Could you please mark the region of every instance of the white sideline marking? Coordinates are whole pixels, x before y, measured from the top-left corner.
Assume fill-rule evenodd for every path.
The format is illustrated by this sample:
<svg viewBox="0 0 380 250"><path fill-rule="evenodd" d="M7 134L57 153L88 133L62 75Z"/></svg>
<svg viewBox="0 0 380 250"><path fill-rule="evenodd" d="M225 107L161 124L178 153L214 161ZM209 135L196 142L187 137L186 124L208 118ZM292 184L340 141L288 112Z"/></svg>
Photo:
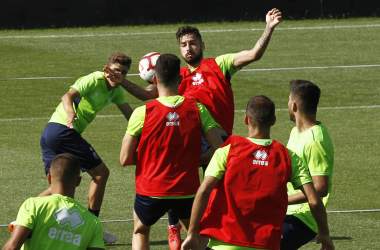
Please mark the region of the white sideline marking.
<svg viewBox="0 0 380 250"><path fill-rule="evenodd" d="M326 213L332 213L330 214L337 213L351 213L368 212L380 212L380 209L372 209L368 210L354 210L336 211L326 211ZM124 219L119 220L107 220L101 221L101 223L114 222L130 222L135 220L133 219ZM10 224L2 224L4 225L0 225L0 227L6 227ZM168 220L168 218L160 218L160 220Z"/></svg>
<svg viewBox="0 0 380 250"><path fill-rule="evenodd" d="M370 105L368 106L351 106L331 107L319 107L318 110L331 110L350 109L363 109L376 108L380 108L380 105ZM47 120L51 118L49 117L39 117L35 118L18 118L0 119L0 122L15 121L19 121L38 120ZM100 118L105 118L120 117L124 117L124 115L98 115L95 117ZM276 109L276 111L288 111L288 109ZM235 110L235 112L246 112L246 110Z"/></svg>
<svg viewBox="0 0 380 250"><path fill-rule="evenodd" d="M349 65L345 66L324 66L308 67L304 67L284 68L279 68L259 69L243 69L237 72L243 71L247 72L256 71L270 71L291 70L299 70L316 69L320 69L341 68L355 68L376 67L380 67L380 65ZM26 80L55 79L64 79L75 78L73 77L30 77L26 78L10 78L0 79L0 81L17 80ZM139 74L128 74L128 76L139 76Z"/></svg>
<svg viewBox="0 0 380 250"><path fill-rule="evenodd" d="M35 36L31 35L25 36L0 36L0 39L4 39L27 38L66 38L89 37L98 37L121 36L145 35L168 34L174 34L174 31L163 31L159 32L144 32L122 33L100 34L93 34L71 35L49 35ZM380 24L370 24L366 25L358 25L336 26L326 26L304 27L300 27L276 28L276 30L303 30L324 29L328 29L349 28L353 28L376 27L380 27ZM210 30L201 30L202 33L209 33L230 32L253 31L263 31L265 28L255 28L251 29L232 29Z"/></svg>

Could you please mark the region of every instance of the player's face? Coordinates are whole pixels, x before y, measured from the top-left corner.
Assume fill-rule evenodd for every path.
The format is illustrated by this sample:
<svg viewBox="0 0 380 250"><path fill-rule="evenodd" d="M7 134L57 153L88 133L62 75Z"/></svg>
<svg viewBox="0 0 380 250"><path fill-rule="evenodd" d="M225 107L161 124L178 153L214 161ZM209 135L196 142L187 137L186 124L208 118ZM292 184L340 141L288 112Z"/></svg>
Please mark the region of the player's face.
<svg viewBox="0 0 380 250"><path fill-rule="evenodd" d="M118 63L113 63L115 64L111 64L109 67L117 73L121 74L123 78L124 79L125 79L129 70L129 67L124 65L122 65ZM109 81L110 84L112 88L115 88L119 86L113 82Z"/></svg>
<svg viewBox="0 0 380 250"><path fill-rule="evenodd" d="M295 116L294 112L292 108L294 101L291 93L289 96L288 106L290 119L290 120L294 122L295 122L296 119Z"/></svg>
<svg viewBox="0 0 380 250"><path fill-rule="evenodd" d="M195 37L195 35L191 34L186 34L180 38L180 48L181 54L183 58L187 63L191 65L198 64L203 58L204 43Z"/></svg>

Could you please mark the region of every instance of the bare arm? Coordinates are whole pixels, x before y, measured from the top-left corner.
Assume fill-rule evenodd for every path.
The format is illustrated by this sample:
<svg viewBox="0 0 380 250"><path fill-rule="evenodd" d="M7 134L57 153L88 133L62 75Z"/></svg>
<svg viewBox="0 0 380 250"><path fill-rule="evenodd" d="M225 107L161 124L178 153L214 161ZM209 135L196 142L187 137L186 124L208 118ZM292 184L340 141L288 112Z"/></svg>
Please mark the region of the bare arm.
<svg viewBox="0 0 380 250"><path fill-rule="evenodd" d="M102 69L105 71L107 79L116 83L120 85L127 91L137 98L143 101L153 99L158 97L158 91L156 85L152 84L149 85L145 88L142 87L133 83L126 79L120 74L122 73L118 73L111 69L107 66L106 66Z"/></svg>
<svg viewBox="0 0 380 250"><path fill-rule="evenodd" d="M120 163L124 166L132 165L136 165L137 159L137 150L140 138L140 136L133 136L126 134L123 139L122 144L120 155Z"/></svg>
<svg viewBox="0 0 380 250"><path fill-rule="evenodd" d="M316 222L318 227L317 244L322 243L322 247L321 250L331 250L335 249L333 244L330 238L327 220L327 216L325 208L322 201L318 195L312 183L308 183L301 186L302 193L303 192L307 198L310 208L310 210Z"/></svg>
<svg viewBox="0 0 380 250"><path fill-rule="evenodd" d="M216 185L219 181L219 179L210 176L206 176L197 192L193 205L190 219L190 223L188 233L186 238L182 245L182 250L197 249L198 244L197 240L199 232L199 228L200 222L207 207L209 199L211 192Z"/></svg>
<svg viewBox="0 0 380 250"><path fill-rule="evenodd" d="M21 247L29 236L32 231L32 230L23 226L17 225L14 227L14 231L12 233L10 238L6 243L2 249L3 250L17 250L21 248Z"/></svg>
<svg viewBox="0 0 380 250"><path fill-rule="evenodd" d="M158 98L158 92L157 87L155 84L151 84L144 88L131 82L126 79L125 78L121 85L124 89L137 98L143 101Z"/></svg>
<svg viewBox="0 0 380 250"><path fill-rule="evenodd" d="M328 192L329 184L329 176L312 176L313 181L314 185L316 191L320 197L324 197L327 196ZM302 193L298 193L296 194L295 194L288 196L288 203L289 205L302 203L307 202L307 197Z"/></svg>
<svg viewBox="0 0 380 250"><path fill-rule="evenodd" d="M78 119L74 110L73 105L73 101L78 98L80 97L80 93L75 89L71 89L71 90L64 95L63 95L61 99L65 110L67 114L67 127L71 128L72 130L74 127L72 122Z"/></svg>
<svg viewBox="0 0 380 250"><path fill-rule="evenodd" d="M123 103L125 104L117 104L117 106L119 109L123 114L127 120L129 120L131 115L133 111L129 104L127 103Z"/></svg>
<svg viewBox="0 0 380 250"><path fill-rule="evenodd" d="M260 59L263 55L269 43L270 39L275 27L280 23L282 19L281 12L277 9L273 9L267 13L266 18L267 25L262 35L255 45L252 50L248 50L242 51L236 54L235 53L233 65L235 69L243 67L251 63Z"/></svg>
<svg viewBox="0 0 380 250"><path fill-rule="evenodd" d="M214 127L203 134L203 136L206 141L210 146L210 148L206 153L201 156L201 159L200 164L204 165L209 163L216 149L218 149L223 143L223 141L217 128L218 127Z"/></svg>

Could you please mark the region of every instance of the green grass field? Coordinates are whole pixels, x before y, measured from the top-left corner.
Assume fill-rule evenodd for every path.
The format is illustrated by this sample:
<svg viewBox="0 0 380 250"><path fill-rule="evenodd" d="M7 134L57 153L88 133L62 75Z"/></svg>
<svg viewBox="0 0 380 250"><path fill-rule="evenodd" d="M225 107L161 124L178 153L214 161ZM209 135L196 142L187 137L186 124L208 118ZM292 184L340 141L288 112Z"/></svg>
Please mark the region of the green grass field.
<svg viewBox="0 0 380 250"><path fill-rule="evenodd" d="M288 82L293 79L305 79L316 83L322 90L318 117L329 129L335 148L335 160L332 197L327 210L334 211L380 209L379 171L380 105L380 52L379 48L380 34L380 18L363 18L359 19L304 21L283 21L275 31L264 57L260 61L250 64L244 69L280 69L284 70L243 71L236 73L232 79L236 108L234 134L247 135L243 119L245 105L249 98L259 94L267 95L275 102L277 110L277 123L273 128L271 137L286 145L291 128L295 125L288 119L287 104L289 92ZM20 204L30 196L36 196L48 187L44 173L39 142L41 133L64 93L68 91L77 78L102 68L111 54L116 51L121 51L132 57L133 63L129 74L136 74L138 61L146 53L155 51L180 55L175 35L178 25L119 27L109 27L48 30L0 30L0 129L0 180L2 184L0 190L1 226L15 220ZM128 123L120 114L115 105L108 105L82 135L98 152L111 171L101 214L101 220L132 219L134 195L134 167L123 168L119 162L120 146ZM328 215L331 236L337 249L379 249L380 212L363 212L359 213L332 213ZM236 23L211 23L197 24L206 45L205 58L252 48L261 35L266 24L260 22L240 22ZM119 237L117 243L105 249L130 249L133 222L104 222L105 230ZM167 249L167 221L161 220L152 228L151 239L152 249ZM87 192L90 179L85 173L84 178L75 198L87 207ZM4 245L10 234L5 227L0 227L0 246ZM126 92L127 99L133 108L144 104ZM143 87L147 85L138 76L131 76L127 78ZM67 77L59 79L13 79L34 77ZM319 249L314 241L301 249ZM358 67L361 65L373 65L370 67ZM352 67L338 67L334 66L356 66Z"/></svg>

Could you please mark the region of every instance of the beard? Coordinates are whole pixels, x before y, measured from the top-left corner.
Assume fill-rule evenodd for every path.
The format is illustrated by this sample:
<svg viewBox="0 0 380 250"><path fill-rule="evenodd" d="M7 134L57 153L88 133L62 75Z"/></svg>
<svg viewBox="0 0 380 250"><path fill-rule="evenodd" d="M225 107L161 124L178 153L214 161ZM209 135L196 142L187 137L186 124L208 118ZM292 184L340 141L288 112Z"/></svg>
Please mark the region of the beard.
<svg viewBox="0 0 380 250"><path fill-rule="evenodd" d="M198 56L188 59L187 60L184 56L183 58L187 64L188 64L192 65L197 64L202 60L203 56L203 52L201 49L200 52Z"/></svg>

